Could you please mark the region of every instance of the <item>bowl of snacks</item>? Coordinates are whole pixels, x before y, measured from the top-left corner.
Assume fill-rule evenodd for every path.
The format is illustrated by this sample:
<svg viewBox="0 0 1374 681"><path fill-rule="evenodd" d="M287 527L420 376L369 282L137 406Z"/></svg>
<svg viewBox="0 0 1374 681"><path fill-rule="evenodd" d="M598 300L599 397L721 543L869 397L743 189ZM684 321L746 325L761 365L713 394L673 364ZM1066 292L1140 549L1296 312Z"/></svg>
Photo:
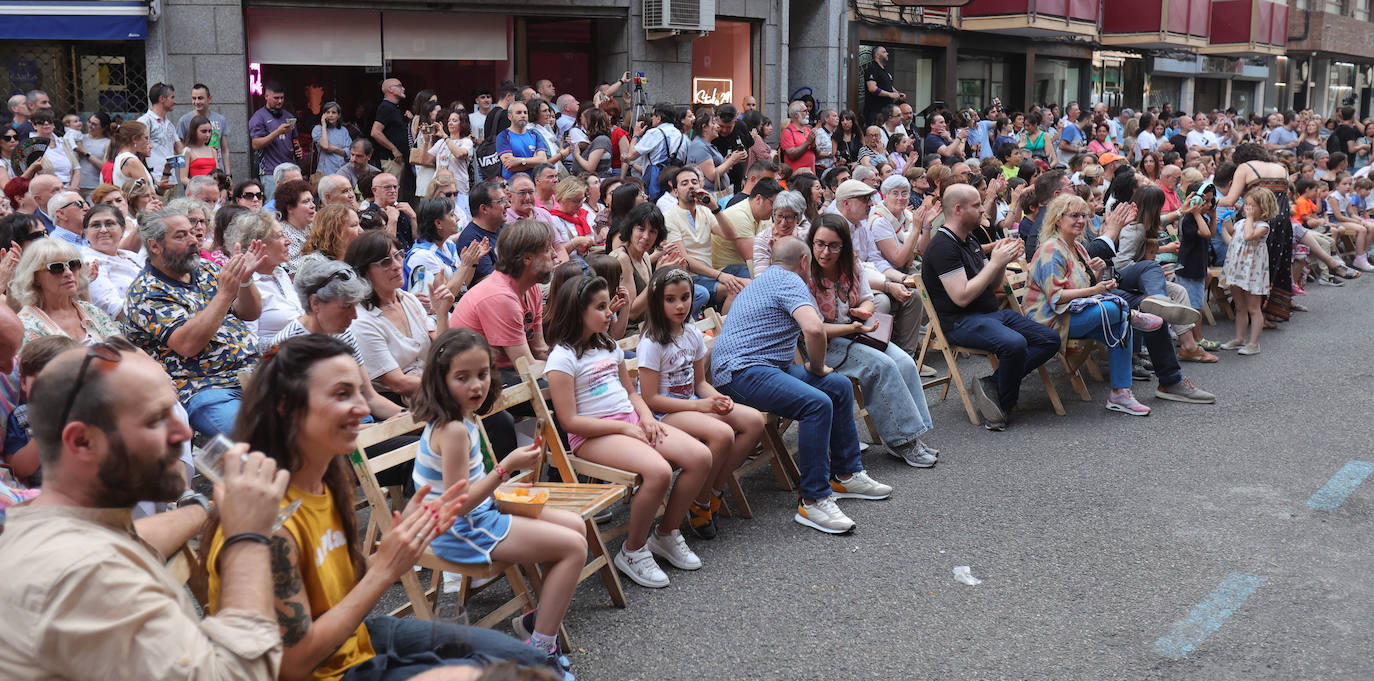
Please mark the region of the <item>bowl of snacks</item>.
<svg viewBox="0 0 1374 681"><path fill-rule="evenodd" d="M539 488L520 485L512 485L508 484L499 486L493 494L498 510L506 514L537 518L548 500L549 492L548 488Z"/></svg>

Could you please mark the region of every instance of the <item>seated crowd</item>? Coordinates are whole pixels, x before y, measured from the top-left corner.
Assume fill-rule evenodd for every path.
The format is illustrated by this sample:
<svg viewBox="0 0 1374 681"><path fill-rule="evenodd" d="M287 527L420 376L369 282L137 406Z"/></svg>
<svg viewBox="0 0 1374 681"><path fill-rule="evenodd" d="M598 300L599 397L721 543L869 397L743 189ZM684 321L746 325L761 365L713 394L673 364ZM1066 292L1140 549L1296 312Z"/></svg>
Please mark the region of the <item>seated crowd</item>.
<svg viewBox="0 0 1374 681"><path fill-rule="evenodd" d="M115 179L83 194L40 162L8 180L0 240L0 397L6 416L0 484L8 510L0 551L6 621L0 656L25 679L86 678L117 658L122 676L315 679L475 678L504 664L544 669L521 678L572 678L557 635L588 554L587 529L577 515L548 509L537 520L499 512L491 494L517 471L541 469L544 442L521 445L521 409L491 412L504 387L540 380L572 455L637 476L625 539L611 564L644 588L670 585L660 560L681 571L704 567L682 533L715 540L732 477L763 439L768 413L797 424L798 524L835 535L857 527L836 500L886 500L895 490L867 473L854 414L861 398L883 451L915 469L938 464L923 380L937 371L917 363L937 327L951 345L990 353L995 369L969 383L984 427L997 431L1041 415L1020 403L1022 379L1079 342L1106 351L1109 411L1149 416L1131 386L1154 377L1154 398L1205 405L1216 400L1184 375L1181 362L1216 363L1218 349L1258 354L1261 330L1289 320L1307 280L1338 286L1368 270L1374 227L1365 202L1374 182L1346 169L1370 144L1287 153L1287 141L1227 112L1190 117L1037 107L1028 113L937 111L922 136L907 105L892 105L883 125L857 130L858 117L793 101L779 142L757 108L657 106L640 121L621 112L614 83L601 86L586 105L548 85L477 92L478 121L459 104L442 111L432 90L417 96L415 137L423 162L411 165L390 131L403 88L389 78L371 138L334 135L341 107L326 104L315 178L285 159L267 176L225 187L199 174L158 180L149 169L149 126L132 121L111 132ZM427 550L457 565L544 564L538 607L511 623L518 636L371 614L385 593ZM347 461L365 427L407 415L423 425L405 505L375 547L364 546L353 504L358 484ZM161 563L196 535L210 575L205 619ZM191 488L190 441L224 434L234 440L211 502ZM1222 344L1203 338L1200 322L1211 278L1235 301L1235 337ZM189 132L185 149L199 172L214 169L214 150ZM293 134L294 119L253 132L267 146ZM265 121L281 117L281 89L269 83ZM155 87L150 107L164 120L172 100ZM278 526L276 509L296 500L302 505ZM484 138L496 140L490 164L476 152ZM710 335L696 321L725 315Z"/></svg>

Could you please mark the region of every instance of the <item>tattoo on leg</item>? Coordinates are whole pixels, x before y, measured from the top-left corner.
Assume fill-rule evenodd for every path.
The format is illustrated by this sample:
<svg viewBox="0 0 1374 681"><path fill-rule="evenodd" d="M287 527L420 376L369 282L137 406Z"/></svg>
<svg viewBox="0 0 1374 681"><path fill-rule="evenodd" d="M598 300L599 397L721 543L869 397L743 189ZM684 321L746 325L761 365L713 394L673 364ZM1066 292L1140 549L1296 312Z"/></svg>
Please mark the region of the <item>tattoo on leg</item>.
<svg viewBox="0 0 1374 681"><path fill-rule="evenodd" d="M290 545L286 539L280 536L272 536L270 550L271 558L271 566L273 578L273 592L275 597L280 600L284 600L294 597L301 591L303 587L299 572L291 559Z"/></svg>

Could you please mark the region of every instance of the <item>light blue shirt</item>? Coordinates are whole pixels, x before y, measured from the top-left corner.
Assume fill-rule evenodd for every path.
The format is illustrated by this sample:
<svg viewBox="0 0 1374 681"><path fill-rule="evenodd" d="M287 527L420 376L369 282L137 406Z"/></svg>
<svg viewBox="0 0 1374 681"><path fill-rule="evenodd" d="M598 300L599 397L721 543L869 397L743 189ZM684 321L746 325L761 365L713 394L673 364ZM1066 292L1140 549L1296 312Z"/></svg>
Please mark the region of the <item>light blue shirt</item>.
<svg viewBox="0 0 1374 681"><path fill-rule="evenodd" d="M78 247L82 247L89 246L89 242L81 235L70 231L60 226L54 226L49 233L50 237L59 239Z"/></svg>
<svg viewBox="0 0 1374 681"><path fill-rule="evenodd" d="M717 388L731 383L735 373L757 366L766 366L783 370L792 363L801 329L792 314L802 306L817 306L802 277L780 265L774 264L753 279L735 299L712 354L711 376Z"/></svg>

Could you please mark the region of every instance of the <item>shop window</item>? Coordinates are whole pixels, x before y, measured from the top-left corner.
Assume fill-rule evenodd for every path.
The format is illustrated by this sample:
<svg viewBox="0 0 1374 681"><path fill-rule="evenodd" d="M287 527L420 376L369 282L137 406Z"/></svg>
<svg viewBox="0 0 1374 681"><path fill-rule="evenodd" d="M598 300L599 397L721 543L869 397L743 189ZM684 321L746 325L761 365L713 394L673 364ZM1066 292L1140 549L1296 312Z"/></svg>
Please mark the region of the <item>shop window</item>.
<svg viewBox="0 0 1374 681"><path fill-rule="evenodd" d="M1149 88L1146 107L1162 107L1166 104L1170 104L1177 110L1181 107L1182 78L1154 76L1149 79Z"/></svg>
<svg viewBox="0 0 1374 681"><path fill-rule="evenodd" d="M104 111L130 121L146 111L148 86L145 61L145 45L142 41L68 43L33 41L0 41L0 63L6 65L0 71L0 89L7 93L41 89L48 93L55 111L89 113Z"/></svg>
<svg viewBox="0 0 1374 681"><path fill-rule="evenodd" d="M1077 100L1079 72L1079 65L1066 60L1046 58L1038 58L1035 62L1032 102L1043 105L1054 104L1064 105L1067 101Z"/></svg>
<svg viewBox="0 0 1374 681"><path fill-rule="evenodd" d="M763 107L762 97L754 92L752 24L748 22L716 20L716 30L692 41L692 103L717 105L731 103L741 110L744 97L754 95ZM675 95L670 94L669 99L675 99Z"/></svg>
<svg viewBox="0 0 1374 681"><path fill-rule="evenodd" d="M980 111L990 106L994 98L999 99L1004 98L1005 86L1005 66L1000 59L961 56L957 68L956 98L958 109L974 108Z"/></svg>

